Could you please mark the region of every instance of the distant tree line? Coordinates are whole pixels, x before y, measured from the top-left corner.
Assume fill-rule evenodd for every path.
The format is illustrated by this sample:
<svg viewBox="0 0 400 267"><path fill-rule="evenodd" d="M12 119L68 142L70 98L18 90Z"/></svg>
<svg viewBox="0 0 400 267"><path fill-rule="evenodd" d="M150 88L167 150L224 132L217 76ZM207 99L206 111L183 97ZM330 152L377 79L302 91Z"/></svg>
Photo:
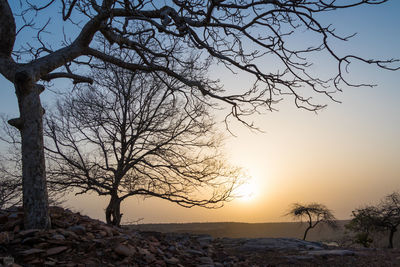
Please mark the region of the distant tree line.
<svg viewBox="0 0 400 267"><path fill-rule="evenodd" d="M350 238L350 243L361 245L365 247L370 247L374 241L374 237L378 234L383 235L387 235L389 248L394 248L394 237L400 225L400 192L394 192L384 197L377 205L368 205L364 207L358 208L352 211L352 217L349 223L345 224L346 233ZM305 222L307 226L303 236L303 240L306 240L309 231L319 225L325 224L326 225L333 229L338 229L337 220L330 209L328 209L325 205L318 203L302 204L294 203L287 214L288 215L301 222Z"/></svg>

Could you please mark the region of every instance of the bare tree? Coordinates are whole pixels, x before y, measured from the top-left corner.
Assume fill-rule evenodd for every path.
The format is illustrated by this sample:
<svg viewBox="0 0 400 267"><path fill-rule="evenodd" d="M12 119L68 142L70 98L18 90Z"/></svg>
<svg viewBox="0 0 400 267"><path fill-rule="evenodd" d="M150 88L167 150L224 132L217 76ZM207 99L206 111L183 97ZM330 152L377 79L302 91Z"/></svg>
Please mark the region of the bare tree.
<svg viewBox="0 0 400 267"><path fill-rule="evenodd" d="M184 89L164 79L139 72L130 72L106 63L104 69L96 72L93 76L96 82L92 85L81 88L59 102L57 112L46 117L45 132L49 163L48 180L62 190L77 188L80 194L93 191L100 195L110 196L110 201L105 211L107 224L120 225L122 215L120 209L121 202L131 196L156 197L173 202L185 207L200 206L208 208L217 208L230 199L232 191L239 180L240 170L226 164L221 153L221 137L215 133L214 123L206 105L196 98L196 93L190 98L176 92Z"/></svg>
<svg viewBox="0 0 400 267"><path fill-rule="evenodd" d="M342 4L336 1L310 0L297 1L289 0L247 1L236 0L222 1L190 1L168 0L164 1L90 0L50 0L35 4L26 0L14 1L0 0L0 73L14 84L21 117L8 121L21 131L22 144L24 221L26 228L46 228L50 226L47 198L42 118L44 112L40 102L40 94L45 88L46 82L59 78L71 79L75 83L92 82L91 78L81 76L87 66L91 66L94 58L134 71L138 70L164 74L189 88L187 92L199 91L204 101L218 100L232 107L230 115L251 126L244 116L249 115L262 108L272 110L275 103L284 95L291 94L297 107L318 111L326 105L312 102L313 94L323 94L333 99L332 95L343 83L352 86L344 77L345 67L352 61L359 61L387 69L396 69L390 65L394 60L381 61L362 58L356 55L339 55L332 44L332 40L346 40L350 37L337 35L333 27L322 23L318 14L365 5L382 4L388 0L349 0ZM254 77L254 86L241 92L224 91L220 83L205 77L187 77L181 74L183 70L201 65L203 61L211 58L234 72L248 73ZM323 52L338 63L337 71L324 81L309 70L313 57ZM116 49L133 51L138 57L138 61L125 61L116 54L106 54L96 39L101 35ZM59 25L57 29L65 28L58 43L54 40L57 35L48 28L54 20ZM307 44L298 43L295 37L307 33L313 36ZM22 41L28 29L34 33L31 40ZM196 55L198 60L185 60L182 55ZM274 62L275 72L271 71L265 62ZM311 89L309 95L305 92L304 87Z"/></svg>
<svg viewBox="0 0 400 267"><path fill-rule="evenodd" d="M0 144L3 148L3 152L0 156L0 209L12 207L21 204L22 200L21 175L21 155L19 147L20 146L19 135L17 130L7 124L7 117L3 115L1 118L2 127L0 127Z"/></svg>
<svg viewBox="0 0 400 267"><path fill-rule="evenodd" d="M21 140L19 132L15 127L10 126L7 122L8 119L6 115L2 115L0 125L0 145L2 148L2 154L0 154L0 209L22 205L22 177L21 173L22 168L21 155ZM64 192L53 190L49 192L49 205L61 205L64 201Z"/></svg>
<svg viewBox="0 0 400 267"><path fill-rule="evenodd" d="M306 240L307 235L309 231L314 228L319 224L325 224L334 229L337 228L337 221L335 217L331 211L325 205L317 203L313 203L304 205L298 203L294 203L291 208L287 215L291 216L296 220L303 222L305 220L308 224L308 225L304 233L303 240Z"/></svg>
<svg viewBox="0 0 400 267"><path fill-rule="evenodd" d="M21 185L20 174L16 177L14 172L10 172L11 166L5 163L4 159L5 158L1 157L0 170L0 209L12 207L20 204L22 197Z"/></svg>

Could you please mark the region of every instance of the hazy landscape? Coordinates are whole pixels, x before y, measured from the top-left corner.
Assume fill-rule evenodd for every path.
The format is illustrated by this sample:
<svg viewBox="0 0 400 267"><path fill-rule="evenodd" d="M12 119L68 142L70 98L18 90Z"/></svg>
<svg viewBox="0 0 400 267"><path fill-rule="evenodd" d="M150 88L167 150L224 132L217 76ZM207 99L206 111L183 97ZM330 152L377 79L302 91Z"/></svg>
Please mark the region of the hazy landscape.
<svg viewBox="0 0 400 267"><path fill-rule="evenodd" d="M229 222L222 222L218 223L179 223L157 224L140 224L132 227L139 230L144 231L177 232L178 233L207 234L216 238L219 237L242 238L262 238L266 237L277 238L302 238L306 225L296 222L266 223L251 223ZM310 231L307 240L314 241L323 241L334 240L343 236L343 225L349 221L339 221L340 229L335 231L328 227L321 225Z"/></svg>
<svg viewBox="0 0 400 267"><path fill-rule="evenodd" d="M301 239L306 228L306 224L298 222L260 223L221 222L217 223L177 223L155 224L140 224L132 226L135 229L142 231L157 231L165 233L171 232L180 233L203 234L210 235L215 238L221 238L225 237L232 238L296 238ZM316 241L329 243L334 242L340 243L346 241L346 235L344 225L348 223L348 220L338 220L339 229L335 230L324 225L319 225L310 231L307 237L307 241ZM382 233L375 236L373 245L379 247L387 247L387 233ZM394 236L394 244L400 244L400 235Z"/></svg>

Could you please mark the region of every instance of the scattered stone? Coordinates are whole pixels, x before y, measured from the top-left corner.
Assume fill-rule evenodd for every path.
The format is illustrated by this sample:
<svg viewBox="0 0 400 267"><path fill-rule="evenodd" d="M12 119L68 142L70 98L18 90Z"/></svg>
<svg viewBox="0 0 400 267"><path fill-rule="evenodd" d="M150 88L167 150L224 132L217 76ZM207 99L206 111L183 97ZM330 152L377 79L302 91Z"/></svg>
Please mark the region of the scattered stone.
<svg viewBox="0 0 400 267"><path fill-rule="evenodd" d="M84 235L86 232L86 228L84 226L80 225L76 225L72 226L66 229L73 232L79 235Z"/></svg>
<svg viewBox="0 0 400 267"><path fill-rule="evenodd" d="M33 236L41 230L36 229L32 229L30 230L19 231L18 236L20 236L22 238L32 237Z"/></svg>
<svg viewBox="0 0 400 267"><path fill-rule="evenodd" d="M26 237L28 238L24 238L21 242L21 244L28 245L34 245L40 243L44 241L42 238L34 237Z"/></svg>
<svg viewBox="0 0 400 267"><path fill-rule="evenodd" d="M53 234L51 238L55 240L65 240L65 236L61 234Z"/></svg>
<svg viewBox="0 0 400 267"><path fill-rule="evenodd" d="M203 256L206 254L202 251L191 249L187 249L186 252L194 255Z"/></svg>
<svg viewBox="0 0 400 267"><path fill-rule="evenodd" d="M178 259L174 257L170 258L165 259L165 262L168 264L175 264L175 265L179 263L179 259Z"/></svg>
<svg viewBox="0 0 400 267"><path fill-rule="evenodd" d="M89 234L88 232L86 236L90 239L95 239L95 235L93 233L89 232Z"/></svg>
<svg viewBox="0 0 400 267"><path fill-rule="evenodd" d="M99 231L97 236L100 238L108 237L107 236L107 232L105 231Z"/></svg>
<svg viewBox="0 0 400 267"><path fill-rule="evenodd" d="M199 262L199 263L205 264L209 264L211 265L215 262L209 257L202 257L198 258Z"/></svg>
<svg viewBox="0 0 400 267"><path fill-rule="evenodd" d="M6 266L2 260L8 257L16 261L13 266L69 266L73 267L96 266L148 266L173 267L194 266L200 267L247 266L370 266L366 264L358 265L358 261L376 254L394 253L391 259L395 261L400 261L400 250L345 250L324 245L320 243L288 238L214 238L208 235L196 235L180 233L139 232L128 227L121 228L108 226L102 222L70 211L66 209L52 207L49 212L52 222L57 221L53 228L45 231L35 229L20 231L23 226L19 210L9 211L0 211L0 265ZM390 265L390 258L382 257L373 262L374 266L397 266L396 264ZM337 257L354 255L356 257Z"/></svg>
<svg viewBox="0 0 400 267"><path fill-rule="evenodd" d="M55 255L65 251L69 248L66 246L59 246L61 247L57 247L51 248L46 251L46 255L49 256Z"/></svg>
<svg viewBox="0 0 400 267"><path fill-rule="evenodd" d="M204 236L199 236L197 239L197 240L199 243L203 243L207 244L211 243L214 239L212 236L208 235L202 235Z"/></svg>
<svg viewBox="0 0 400 267"><path fill-rule="evenodd" d="M111 237L115 234L113 234L113 229L109 227L105 226L101 226L100 229L101 229L107 233L107 236Z"/></svg>
<svg viewBox="0 0 400 267"><path fill-rule="evenodd" d="M13 240L10 238L10 233L8 232L0 232L0 245L4 244L8 244L11 241Z"/></svg>
<svg viewBox="0 0 400 267"><path fill-rule="evenodd" d="M68 238L73 239L79 239L78 235L74 232L72 231L68 231L64 229L59 229L59 230L62 234L63 235Z"/></svg>
<svg viewBox="0 0 400 267"><path fill-rule="evenodd" d="M20 251L20 255L27 256L35 254L44 253L45 251L46 250L33 248L31 249L25 250L21 252Z"/></svg>
<svg viewBox="0 0 400 267"><path fill-rule="evenodd" d="M136 251L135 248L132 247L127 245L122 244L118 244L114 249L115 252L119 255L127 257L134 255Z"/></svg>

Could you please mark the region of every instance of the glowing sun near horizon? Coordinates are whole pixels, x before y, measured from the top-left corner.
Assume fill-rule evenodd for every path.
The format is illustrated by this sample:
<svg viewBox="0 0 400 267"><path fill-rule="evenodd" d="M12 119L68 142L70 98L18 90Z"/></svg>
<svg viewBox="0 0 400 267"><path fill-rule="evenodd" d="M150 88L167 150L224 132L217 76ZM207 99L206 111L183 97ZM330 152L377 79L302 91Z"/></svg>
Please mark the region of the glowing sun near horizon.
<svg viewBox="0 0 400 267"><path fill-rule="evenodd" d="M235 189L235 193L237 197L237 200L245 202L253 201L257 196L258 191L258 187L256 183L255 183L253 179L252 179L242 184Z"/></svg>

